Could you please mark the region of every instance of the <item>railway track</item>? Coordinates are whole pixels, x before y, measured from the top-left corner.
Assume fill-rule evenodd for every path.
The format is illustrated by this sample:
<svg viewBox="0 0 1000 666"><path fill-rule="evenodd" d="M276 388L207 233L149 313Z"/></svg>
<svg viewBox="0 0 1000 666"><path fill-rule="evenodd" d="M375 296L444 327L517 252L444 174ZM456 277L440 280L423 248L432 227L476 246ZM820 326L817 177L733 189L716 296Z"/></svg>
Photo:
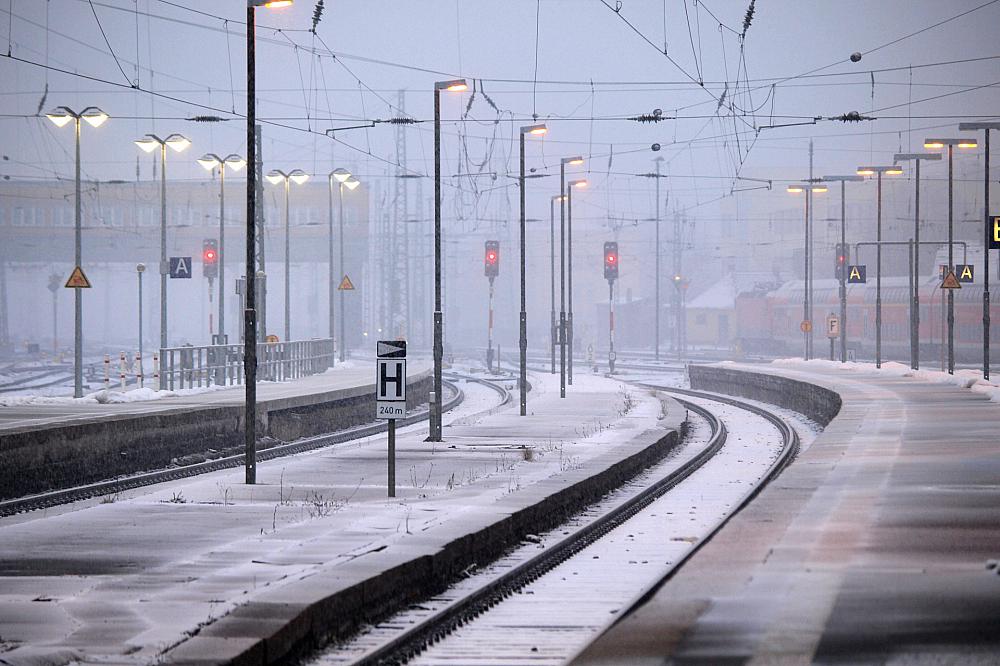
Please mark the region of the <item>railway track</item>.
<svg viewBox="0 0 1000 666"><path fill-rule="evenodd" d="M189 465L142 473L104 481L7 500L0 502L0 517L41 509L91 498L111 495L136 488L185 478L244 465L246 456L240 454ZM258 450L257 461L265 461L370 436L387 430L387 422L382 421L297 440L289 443ZM444 382L453 392L452 398L441 406L444 412L459 406L464 398L464 394L453 382ZM397 420L397 427L405 427L427 419L429 411L421 410L405 418ZM499 392L508 402L511 398L501 386L490 386ZM475 380L488 385L486 380Z"/></svg>
<svg viewBox="0 0 1000 666"><path fill-rule="evenodd" d="M597 611L603 622L611 611L620 616L641 602L669 577L794 457L798 447L798 435L782 418L758 406L725 397L671 388L683 405L700 420L704 442L686 447L683 461L670 458L547 535L536 537L438 596L415 605L345 641L332 646L305 662L313 666L348 663L361 665L411 663L561 663L566 659L568 625L579 621L573 616L585 605L604 602L600 589L587 588L585 597L568 602L575 584L583 583L583 577L572 578L566 567L591 566L594 581L607 584L616 565L586 557L605 538L613 540L616 533L634 531L632 525L651 511L651 507L716 457L731 436L724 422L701 402L711 401L752 413L777 430L780 441L774 460L764 466L760 482L729 508L723 517L706 532L697 543L682 543L686 553L679 557L648 586L608 610ZM534 593L553 580L555 586L545 612L531 610L546 600ZM452 641L452 634L465 634L468 641ZM569 593L565 588L567 577L571 580Z"/></svg>

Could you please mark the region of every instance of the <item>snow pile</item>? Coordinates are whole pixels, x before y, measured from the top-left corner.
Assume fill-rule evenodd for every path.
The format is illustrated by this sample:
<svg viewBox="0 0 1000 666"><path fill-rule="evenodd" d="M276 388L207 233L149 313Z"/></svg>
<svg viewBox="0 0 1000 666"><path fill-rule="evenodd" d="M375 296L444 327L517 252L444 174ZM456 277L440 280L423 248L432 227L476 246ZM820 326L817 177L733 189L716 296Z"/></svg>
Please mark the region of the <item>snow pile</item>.
<svg viewBox="0 0 1000 666"><path fill-rule="evenodd" d="M875 371L898 377L907 377L926 382L951 385L980 393L992 401L1000 403L1000 384L990 380L984 380L981 370L967 369L959 369L953 374L937 370L914 370L905 364L889 361L882 363L881 369L876 368L875 363L865 362L850 362L844 363L822 359L813 359L806 361L800 357L773 360L772 364L782 366L790 366L803 365L850 371Z"/></svg>
<svg viewBox="0 0 1000 666"><path fill-rule="evenodd" d="M79 398L67 397L53 397L37 395L12 396L0 398L0 407L6 407L30 405L89 404L116 404L157 400L172 397L190 396L230 388L223 386L210 386L171 390L155 390L151 388L140 388L125 392L102 390Z"/></svg>

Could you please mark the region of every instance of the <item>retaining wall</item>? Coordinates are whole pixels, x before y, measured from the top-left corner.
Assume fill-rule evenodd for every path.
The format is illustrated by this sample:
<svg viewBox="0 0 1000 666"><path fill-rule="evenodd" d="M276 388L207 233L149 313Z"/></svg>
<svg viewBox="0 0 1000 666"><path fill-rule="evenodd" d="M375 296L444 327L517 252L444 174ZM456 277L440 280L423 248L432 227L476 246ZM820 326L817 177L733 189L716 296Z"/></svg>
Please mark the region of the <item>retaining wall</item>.
<svg viewBox="0 0 1000 666"><path fill-rule="evenodd" d="M823 426L828 425L841 409L842 400L836 392L818 385L777 375L767 374L717 365L689 365L688 370L691 388L747 398L776 405L802 414Z"/></svg>
<svg viewBox="0 0 1000 666"><path fill-rule="evenodd" d="M133 414L0 434L0 500L108 479L169 466L173 460L187 456L220 455L230 449L241 451L244 444L244 410L242 404L230 404ZM375 416L374 384L258 402L258 433L267 439L260 446L293 440L371 422ZM408 409L413 409L426 401L433 381L429 370L409 378L407 394Z"/></svg>

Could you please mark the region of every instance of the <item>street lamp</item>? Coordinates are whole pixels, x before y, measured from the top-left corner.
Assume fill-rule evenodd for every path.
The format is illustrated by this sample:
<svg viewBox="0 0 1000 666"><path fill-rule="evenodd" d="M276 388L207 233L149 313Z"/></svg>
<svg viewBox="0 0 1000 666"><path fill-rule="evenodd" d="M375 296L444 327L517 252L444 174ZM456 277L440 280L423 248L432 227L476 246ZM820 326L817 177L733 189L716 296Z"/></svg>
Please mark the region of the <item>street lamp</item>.
<svg viewBox="0 0 1000 666"><path fill-rule="evenodd" d="M256 151L255 16L257 7L277 8L291 5L293 0L247 0L246 36L247 64L247 92L246 135L248 171L246 197L246 289L244 319L244 353L245 391L244 433L245 443L245 480L248 485L256 483L256 383L257 371L256 260L255 256L256 244L256 170L258 162Z"/></svg>
<svg viewBox="0 0 1000 666"><path fill-rule="evenodd" d="M559 334L556 327L555 304L555 267L554 205L555 201L562 201L564 197L560 194L551 196L550 201L550 303L551 307L550 312L550 330L551 352L551 374L555 374L555 351Z"/></svg>
<svg viewBox="0 0 1000 666"><path fill-rule="evenodd" d="M519 158L520 244L520 333L519 337L520 359L519 388L520 416L526 416L526 372L527 362L526 357L527 341L526 291L525 254L526 250L525 239L525 135L541 136L547 133L547 128L545 124L537 124L528 126L521 126L519 134ZM561 397L565 397L565 391L563 386ZM564 336L564 327L562 331Z"/></svg>
<svg viewBox="0 0 1000 666"><path fill-rule="evenodd" d="M847 256L845 255L839 279L840 315L840 334L841 362L846 363L847 307L846 286ZM843 252L847 253L846 234L846 182L855 182L864 180L863 176L855 175L836 175L832 176L825 176L821 179L825 182L841 182L841 233L840 246ZM839 256L836 261L840 262Z"/></svg>
<svg viewBox="0 0 1000 666"><path fill-rule="evenodd" d="M346 276L346 271L344 267L344 222L343 207L344 187L353 192L361 183L345 169L339 168L331 172L329 181L331 189L330 227L329 244L330 276L329 302L330 312L330 337L334 339L334 300L333 296L336 283L333 268L332 198L332 190L333 182L337 182L339 197L339 253L338 274ZM344 290L339 290L340 312L339 319L340 323L339 354L341 362L345 361L346 348L345 325L345 295Z"/></svg>
<svg viewBox="0 0 1000 666"><path fill-rule="evenodd" d="M339 194L340 229L342 234L343 224L343 183L352 176L348 170L341 168L336 168L328 176L328 263L329 267L328 280L328 302L329 336L332 341L336 338L335 323L335 298L336 286L339 282L335 281L334 260L333 206L333 199L334 183L337 183Z"/></svg>
<svg viewBox="0 0 1000 666"><path fill-rule="evenodd" d="M876 367L881 369L881 325L882 317L881 294L882 220L882 181L883 175L900 175L904 172L900 166L859 166L856 173L861 176L875 176L877 181L877 223L876 266Z"/></svg>
<svg viewBox="0 0 1000 666"><path fill-rule="evenodd" d="M560 206L560 316L558 334L560 349L560 397L565 399L567 374L566 343L567 327L566 304L566 216L565 204L566 198L565 169L566 164L575 165L583 164L584 160L581 156L560 158L560 192L562 196ZM522 128L522 138L524 129Z"/></svg>
<svg viewBox="0 0 1000 666"><path fill-rule="evenodd" d="M573 297L572 274L572 192L574 188L584 188L588 186L588 182L585 178L569 181L567 189L567 263L568 297L567 335L568 353L568 384L572 386L573 380Z"/></svg>
<svg viewBox="0 0 1000 666"><path fill-rule="evenodd" d="M809 360L811 356L811 335L812 331L811 310L811 299L810 260L809 251L811 230L809 224L809 212L812 193L824 193L828 191L827 187L818 183L823 181L819 178L801 180L801 185L797 184L789 185L787 191L793 194L805 193L804 242L804 287L803 320L800 326L804 336L804 359Z"/></svg>
<svg viewBox="0 0 1000 666"><path fill-rule="evenodd" d="M437 442L441 441L441 411L443 340L443 318L441 296L441 177L440 150L441 125L440 116L440 91L459 92L467 90L468 86L464 78L446 81L436 82L434 88L434 306L433 357L434 361L433 394L430 399L429 430L428 441Z"/></svg>
<svg viewBox="0 0 1000 666"><path fill-rule="evenodd" d="M177 153L184 150L190 145L190 141L182 135L174 133L163 139L153 134L146 134L143 138L133 141L143 151L149 153L159 148L161 161L161 195L160 266L160 349L167 348L167 277L169 273L169 266L167 256L167 242L166 169L167 146ZM165 388L166 375L161 373L161 389Z"/></svg>
<svg viewBox="0 0 1000 666"><path fill-rule="evenodd" d="M143 353L143 327L142 323L143 307L143 298L142 277L147 267L142 263L137 263L136 268L138 283L138 350L138 368L137 375L139 378L139 388L144 388L143 369L143 364L144 360Z"/></svg>
<svg viewBox="0 0 1000 666"><path fill-rule="evenodd" d="M984 130L984 209L985 221L984 244L984 282L983 305L983 367L984 379L989 380L990 376L990 287L989 250L991 238L991 217L989 209L990 193L989 181L990 175L989 159L990 155L990 129L1000 130L1000 121L988 121L984 122L968 122L960 123L959 130L964 131Z"/></svg>
<svg viewBox="0 0 1000 666"><path fill-rule="evenodd" d="M953 153L956 146L960 148L975 149L978 145L975 139L952 139L932 138L925 140L924 147L930 149L938 149L947 148L948 164L948 275L954 272L953 253ZM954 290L948 289L948 311L947 315L948 329L948 374L954 374Z"/></svg>
<svg viewBox="0 0 1000 666"><path fill-rule="evenodd" d="M218 251L219 255L218 266L218 344L225 344L226 339L225 330L225 246L225 226L224 222L225 210L225 171L227 166L235 172L242 170L247 164L243 158L235 154L231 154L224 158L212 153L208 153L196 161L209 172L218 167L220 178L220 195Z"/></svg>
<svg viewBox="0 0 1000 666"><path fill-rule="evenodd" d="M915 162L915 202L914 225L914 261L913 265L914 285L912 296L911 317L911 369L919 369L919 279L920 227L920 168L922 160L939 161L942 157L937 153L896 153L894 157L894 162L911 161Z"/></svg>
<svg viewBox="0 0 1000 666"><path fill-rule="evenodd" d="M80 147L81 127L80 120L84 120L93 127L99 127L110 117L97 107L88 106L80 114L65 106L60 106L45 115L58 127L62 127L73 121L75 132L75 242L74 265L77 270L82 265L82 213L81 190L81 152ZM82 385L82 348L83 344L82 321L82 294L80 288L74 288L74 397L83 397Z"/></svg>
<svg viewBox="0 0 1000 666"><path fill-rule="evenodd" d="M290 231L289 202L290 182L300 185L307 181L309 176L299 169L287 173L280 170L271 170L266 177L269 182L273 184L283 183L284 191L284 215L285 227L284 242L284 337L286 341L291 341L290 318Z"/></svg>

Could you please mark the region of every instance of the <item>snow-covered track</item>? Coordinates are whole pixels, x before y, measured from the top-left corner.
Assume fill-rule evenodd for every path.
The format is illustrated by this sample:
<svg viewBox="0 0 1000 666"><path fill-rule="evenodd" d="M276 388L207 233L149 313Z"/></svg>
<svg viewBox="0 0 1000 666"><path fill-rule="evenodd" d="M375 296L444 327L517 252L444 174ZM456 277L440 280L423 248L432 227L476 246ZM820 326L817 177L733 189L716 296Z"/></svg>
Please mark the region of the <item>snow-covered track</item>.
<svg viewBox="0 0 1000 666"><path fill-rule="evenodd" d="M219 458L199 463L149 472L7 500L0 502L0 517L41 509L91 498L112 495L136 488L171 481L244 465L246 456L241 454ZM296 454L311 450L367 437L387 430L387 422L382 421L300 439L289 443L257 450L257 460L264 461ZM442 405L443 411L447 411L460 405L465 395L458 386L446 380L445 384L453 391L452 398ZM425 408L397 421L397 427L412 425L428 418L428 412ZM501 386L495 386L502 397L508 392Z"/></svg>

